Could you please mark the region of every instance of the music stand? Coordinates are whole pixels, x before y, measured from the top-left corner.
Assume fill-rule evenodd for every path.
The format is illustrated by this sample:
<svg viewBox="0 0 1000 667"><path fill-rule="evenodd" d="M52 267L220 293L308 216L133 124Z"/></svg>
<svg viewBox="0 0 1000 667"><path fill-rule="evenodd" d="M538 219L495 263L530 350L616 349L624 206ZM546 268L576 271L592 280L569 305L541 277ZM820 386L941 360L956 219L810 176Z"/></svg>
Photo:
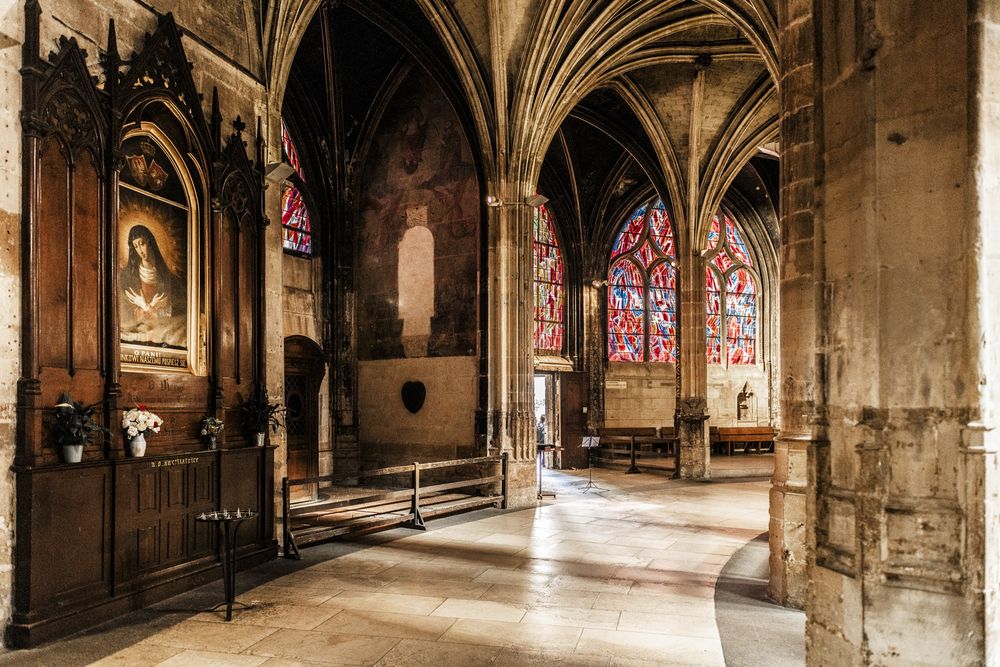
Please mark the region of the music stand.
<svg viewBox="0 0 1000 667"><path fill-rule="evenodd" d="M587 451L588 461L588 483L583 487L582 492L586 492L592 489L607 491L608 489L601 487L593 482L592 475L592 451L600 445L600 440L599 436L583 436L581 446Z"/></svg>

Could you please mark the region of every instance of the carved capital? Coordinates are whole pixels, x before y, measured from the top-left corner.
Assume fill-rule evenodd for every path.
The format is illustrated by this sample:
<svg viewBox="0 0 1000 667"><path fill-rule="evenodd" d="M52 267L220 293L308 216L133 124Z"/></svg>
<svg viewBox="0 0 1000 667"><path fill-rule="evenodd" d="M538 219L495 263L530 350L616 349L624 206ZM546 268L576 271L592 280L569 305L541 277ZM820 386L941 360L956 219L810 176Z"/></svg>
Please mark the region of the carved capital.
<svg viewBox="0 0 1000 667"><path fill-rule="evenodd" d="M707 412L707 399L703 397L686 397L678 400L677 406L679 419L683 421L692 422L703 421L707 420L711 416Z"/></svg>

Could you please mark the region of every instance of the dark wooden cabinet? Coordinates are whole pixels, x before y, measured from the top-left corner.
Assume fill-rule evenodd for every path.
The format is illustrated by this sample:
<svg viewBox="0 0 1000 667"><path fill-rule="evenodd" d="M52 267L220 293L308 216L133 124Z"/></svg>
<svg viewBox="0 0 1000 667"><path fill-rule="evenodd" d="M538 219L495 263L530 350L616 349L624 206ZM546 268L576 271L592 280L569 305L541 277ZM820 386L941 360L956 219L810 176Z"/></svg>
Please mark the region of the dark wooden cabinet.
<svg viewBox="0 0 1000 667"><path fill-rule="evenodd" d="M239 535L239 569L276 557L276 543L272 535L273 448L245 448L17 469L18 514L14 611L7 638L13 647L31 646L149 604L219 576L216 537L208 525L194 520L198 514L224 507L252 509L259 513L257 519L243 523Z"/></svg>

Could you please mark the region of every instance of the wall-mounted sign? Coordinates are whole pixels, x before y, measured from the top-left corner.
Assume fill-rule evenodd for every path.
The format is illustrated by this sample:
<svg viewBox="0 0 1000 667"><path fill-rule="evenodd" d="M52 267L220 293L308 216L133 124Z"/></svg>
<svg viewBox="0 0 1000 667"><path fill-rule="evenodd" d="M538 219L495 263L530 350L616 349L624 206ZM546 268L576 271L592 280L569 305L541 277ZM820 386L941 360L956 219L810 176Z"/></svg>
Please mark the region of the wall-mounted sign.
<svg viewBox="0 0 1000 667"><path fill-rule="evenodd" d="M622 390L627 389L627 382L624 380L605 380L605 389Z"/></svg>

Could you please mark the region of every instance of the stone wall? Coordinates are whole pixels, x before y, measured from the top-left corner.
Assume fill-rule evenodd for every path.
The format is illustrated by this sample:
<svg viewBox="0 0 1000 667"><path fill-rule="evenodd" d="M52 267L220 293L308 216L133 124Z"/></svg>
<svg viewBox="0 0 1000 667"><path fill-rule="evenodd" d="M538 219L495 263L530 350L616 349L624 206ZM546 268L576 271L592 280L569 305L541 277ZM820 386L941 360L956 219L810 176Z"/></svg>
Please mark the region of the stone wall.
<svg viewBox="0 0 1000 667"><path fill-rule="evenodd" d="M604 392L605 428L649 426L656 427L673 427L675 407L675 367L670 364L642 364L610 363L606 371ZM769 381L762 365L724 367L716 365L708 365L708 411L710 415L709 426L751 426L772 424ZM746 383L750 384L754 395L751 401L750 412L739 420L737 413L737 398Z"/></svg>
<svg viewBox="0 0 1000 667"><path fill-rule="evenodd" d="M321 347L323 339L322 292L319 287L321 272L321 258L307 259L285 254L283 258L283 332L285 337L296 336L307 337ZM318 475L323 476L333 473L333 460L330 412L330 378L329 369L323 379L319 390Z"/></svg>
<svg viewBox="0 0 1000 667"><path fill-rule="evenodd" d="M449 357L359 362L359 398L361 456L365 466L393 465L416 461L445 460L474 455L474 415L477 405L478 359L474 357ZM419 411L413 414L403 405L401 390L404 382L421 381L426 388L426 397Z"/></svg>
<svg viewBox="0 0 1000 667"><path fill-rule="evenodd" d="M21 3L6 3L0 6L0 301L7 305L0 309L0 472L0 594L0 625L6 626L10 612L14 509L13 475L10 471L15 448L16 428L16 383L20 373L20 323L21 175L21 153L22 137L19 116L21 104L21 79L18 69L21 64L21 47L23 40L23 14Z"/></svg>

